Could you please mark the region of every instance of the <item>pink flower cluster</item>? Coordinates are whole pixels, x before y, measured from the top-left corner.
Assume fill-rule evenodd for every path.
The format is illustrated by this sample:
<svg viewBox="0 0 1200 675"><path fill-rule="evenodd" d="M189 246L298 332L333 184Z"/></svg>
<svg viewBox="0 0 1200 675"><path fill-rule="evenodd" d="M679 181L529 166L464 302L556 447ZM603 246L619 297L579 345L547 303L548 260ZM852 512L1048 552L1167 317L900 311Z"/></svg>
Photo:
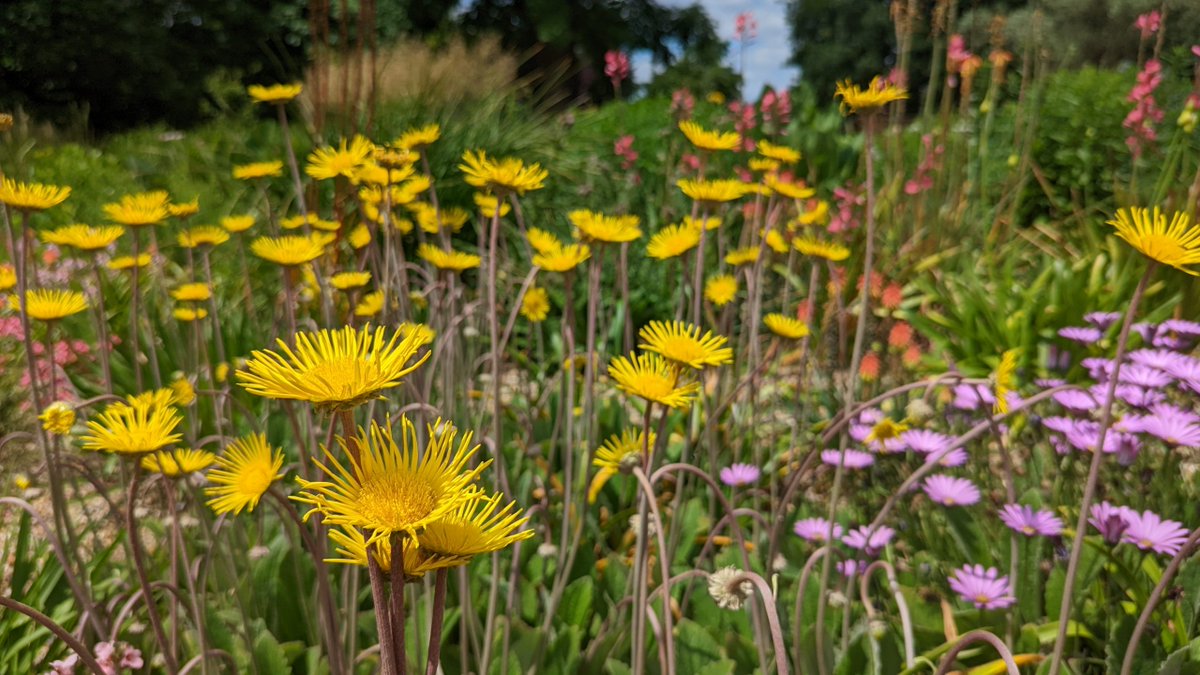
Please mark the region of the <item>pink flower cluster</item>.
<svg viewBox="0 0 1200 675"><path fill-rule="evenodd" d="M140 650L122 642L100 642L93 647L94 656L105 675L117 675L125 671L134 671L142 669L145 665ZM64 659L52 662L48 675L73 675L80 658L74 653Z"/></svg>
<svg viewBox="0 0 1200 675"><path fill-rule="evenodd" d="M691 92L684 87L673 92L669 111L673 118L677 120L683 120L688 119L692 116L695 105L695 99Z"/></svg>
<svg viewBox="0 0 1200 675"><path fill-rule="evenodd" d="M627 170L631 169L638 158L639 154L632 147L635 140L634 136L630 135L623 135L614 142L614 154L618 157L622 159L622 169Z"/></svg>
<svg viewBox="0 0 1200 675"><path fill-rule="evenodd" d="M760 104L760 110L764 127L774 130L785 128L789 122L792 111L792 104L790 100L790 93L786 90L781 93L776 93L773 89L769 89L763 94Z"/></svg>
<svg viewBox="0 0 1200 675"><path fill-rule="evenodd" d="M758 26L757 22L752 12L743 12L736 15L734 36L736 40L740 42L751 41L756 39Z"/></svg>
<svg viewBox="0 0 1200 675"><path fill-rule="evenodd" d="M631 66L629 58L627 54L623 52L614 50L610 50L605 53L604 58L605 63L604 72L610 81L614 91L618 96L620 95L621 83L629 78L631 73Z"/></svg>
<svg viewBox="0 0 1200 675"><path fill-rule="evenodd" d="M1157 10L1153 10L1145 14L1139 15L1133 24L1135 28L1139 30L1141 35L1141 40L1146 40L1159 31L1161 27L1161 13Z"/></svg>
<svg viewBox="0 0 1200 675"><path fill-rule="evenodd" d="M833 193L836 207L830 219L828 230L835 233L856 229L859 225L858 211L865 203L865 193L862 187L849 184L845 185L847 186L835 188Z"/></svg>
<svg viewBox="0 0 1200 675"><path fill-rule="evenodd" d="M1123 122L1123 126L1131 131L1126 142L1136 158L1140 157L1146 145L1156 140L1157 135L1153 125L1162 121L1163 111L1157 106L1153 94L1162 81L1162 64L1156 59L1149 59L1137 77L1137 81L1126 99L1135 105Z"/></svg>
<svg viewBox="0 0 1200 675"><path fill-rule="evenodd" d="M909 195L915 195L933 187L932 172L940 169L941 159L945 149L943 144L934 144L932 134L926 134L921 137L924 150L922 159L913 178L906 181L904 188L905 193Z"/></svg>
<svg viewBox="0 0 1200 675"><path fill-rule="evenodd" d="M757 118L756 109L753 104L736 101L729 103L728 108L734 117L734 127L741 139L740 150L751 153L755 148L755 142L749 133L757 126Z"/></svg>

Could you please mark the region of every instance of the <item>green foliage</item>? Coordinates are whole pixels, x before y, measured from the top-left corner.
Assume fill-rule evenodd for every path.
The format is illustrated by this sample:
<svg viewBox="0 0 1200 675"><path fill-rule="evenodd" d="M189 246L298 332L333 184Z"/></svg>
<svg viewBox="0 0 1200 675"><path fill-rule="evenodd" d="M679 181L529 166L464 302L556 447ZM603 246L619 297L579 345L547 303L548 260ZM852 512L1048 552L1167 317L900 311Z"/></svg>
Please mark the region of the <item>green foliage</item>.
<svg viewBox="0 0 1200 675"><path fill-rule="evenodd" d="M0 514L0 523L4 524L6 537L0 552L5 563L5 595L46 614L59 625L71 625L78 620L80 610L64 577L64 573L42 533L35 534L28 514L7 506ZM51 632L23 614L0 607L0 654L0 674L17 675L48 670L50 662L65 656L70 652Z"/></svg>

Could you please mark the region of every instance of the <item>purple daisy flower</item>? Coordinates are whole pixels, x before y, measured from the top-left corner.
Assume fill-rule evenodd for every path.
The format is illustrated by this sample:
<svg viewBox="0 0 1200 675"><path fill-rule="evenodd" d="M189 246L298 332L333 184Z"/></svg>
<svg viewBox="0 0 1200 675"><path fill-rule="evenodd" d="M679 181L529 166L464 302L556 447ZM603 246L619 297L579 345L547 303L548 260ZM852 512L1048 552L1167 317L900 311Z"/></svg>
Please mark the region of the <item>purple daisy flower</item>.
<svg viewBox="0 0 1200 675"><path fill-rule="evenodd" d="M1147 388L1157 388L1165 386L1171 382L1171 377L1159 369L1139 364L1127 364L1122 367L1119 377L1119 382Z"/></svg>
<svg viewBox="0 0 1200 675"><path fill-rule="evenodd" d="M1160 402L1165 399L1165 395L1156 389L1143 388L1137 385L1125 383L1126 384L1118 384L1114 393L1116 399L1134 407L1148 407ZM1089 390L1098 402L1103 400L1107 393L1108 383L1092 385Z"/></svg>
<svg viewBox="0 0 1200 675"><path fill-rule="evenodd" d="M860 572L860 568L865 567L858 561L850 558L849 560L839 561L836 564L837 571L847 578L853 578Z"/></svg>
<svg viewBox="0 0 1200 675"><path fill-rule="evenodd" d="M1161 330L1192 338L1200 338L1200 322L1181 319L1170 319L1163 322L1160 326Z"/></svg>
<svg viewBox="0 0 1200 675"><path fill-rule="evenodd" d="M862 444L869 435L870 435L873 425L861 424L851 424L849 428L849 436L855 441Z"/></svg>
<svg viewBox="0 0 1200 675"><path fill-rule="evenodd" d="M1149 510L1139 514L1131 510L1126 510L1129 524L1122 537L1122 541L1132 544L1143 550L1152 550L1160 554L1173 555L1177 554L1189 535L1189 531L1178 522L1164 519Z"/></svg>
<svg viewBox="0 0 1200 675"><path fill-rule="evenodd" d="M930 499L946 506L964 506L977 503L981 497L979 491L973 483L967 479L941 475L933 475L926 479L923 485L924 490Z"/></svg>
<svg viewBox="0 0 1200 675"><path fill-rule="evenodd" d="M1049 510L1035 510L1031 507L1015 504L1006 504L999 512L1001 520L1011 529L1028 537L1039 536L1056 536L1060 535L1064 527L1063 521Z"/></svg>
<svg viewBox="0 0 1200 675"><path fill-rule="evenodd" d="M806 540L813 542L826 542L830 529L830 524L828 520L821 518L806 518L796 522L794 526L795 534ZM839 525L835 523L833 526L833 537L836 539L841 538L843 533L843 528Z"/></svg>
<svg viewBox="0 0 1200 675"><path fill-rule="evenodd" d="M1200 423L1200 414L1177 406L1169 403L1160 403L1150 406L1150 414L1166 417L1177 417L1188 423Z"/></svg>
<svg viewBox="0 0 1200 675"><path fill-rule="evenodd" d="M978 609L997 609L1009 607L1016 602L1008 576L999 576L999 572L994 568L984 568L980 565L965 565L955 571L949 579L950 588Z"/></svg>
<svg viewBox="0 0 1200 675"><path fill-rule="evenodd" d="M1167 445L1194 448L1200 447L1200 425L1184 414L1174 414L1165 410L1142 418L1140 424L1142 431L1163 440Z"/></svg>
<svg viewBox="0 0 1200 675"><path fill-rule="evenodd" d="M882 420L885 415L884 415L883 411L876 408L869 408L859 413L859 423L870 426Z"/></svg>
<svg viewBox="0 0 1200 675"><path fill-rule="evenodd" d="M850 449L846 449L843 458L842 453L837 450L826 450L821 453L821 458L823 463L834 466L838 465L840 459L844 459L843 466L849 469L861 469L873 464L875 462L873 453Z"/></svg>
<svg viewBox="0 0 1200 675"><path fill-rule="evenodd" d="M1165 349L1157 349L1143 348L1132 352L1127 356L1131 362L1165 371L1169 373L1171 366L1179 360L1187 357L1177 352Z"/></svg>
<svg viewBox="0 0 1200 675"><path fill-rule="evenodd" d="M868 533L867 525L851 530L842 537L842 542L848 547L862 551L869 556L874 556L884 549L894 536L895 532L891 527L883 526L873 532Z"/></svg>
<svg viewBox="0 0 1200 675"><path fill-rule="evenodd" d="M1058 335L1066 339L1086 345L1093 344L1101 339L1103 335L1102 331L1097 327L1066 327L1059 330Z"/></svg>
<svg viewBox="0 0 1200 675"><path fill-rule="evenodd" d="M1189 336L1166 330L1162 325L1159 331L1150 343L1153 347L1162 348L1183 352L1189 350L1193 345L1195 341L1194 337Z"/></svg>
<svg viewBox="0 0 1200 675"><path fill-rule="evenodd" d="M740 486L752 484L758 480L761 474L760 469L752 465L741 463L736 463L721 470L719 475L722 482L728 486Z"/></svg>
<svg viewBox="0 0 1200 675"><path fill-rule="evenodd" d="M1137 322L1132 325L1131 329L1142 337L1143 341L1150 344L1154 339L1158 332L1158 327L1154 324L1143 322Z"/></svg>
<svg viewBox="0 0 1200 675"><path fill-rule="evenodd" d="M1085 314L1083 318L1088 323L1101 330L1105 330L1121 318L1120 312L1107 312L1097 311Z"/></svg>
<svg viewBox="0 0 1200 675"><path fill-rule="evenodd" d="M969 457L965 450L961 448L956 448L947 452L941 451L930 453L926 456L925 463L930 464L935 463L943 467L951 468L961 466L967 463Z"/></svg>
<svg viewBox="0 0 1200 675"><path fill-rule="evenodd" d="M1088 373L1089 377L1095 381L1102 382L1106 380L1112 371L1113 364L1110 359L1099 357L1090 357L1082 360L1081 364Z"/></svg>
<svg viewBox="0 0 1200 675"><path fill-rule="evenodd" d="M1071 431L1066 434L1067 441L1078 450L1092 452L1098 444L1099 438L1099 423L1092 420L1078 420ZM1110 454L1117 453L1135 453L1140 447L1140 443L1135 436L1114 430L1110 430L1105 436L1103 452Z"/></svg>
<svg viewBox="0 0 1200 675"><path fill-rule="evenodd" d="M1080 390L1072 389L1058 392L1053 394L1052 398L1063 407L1072 412L1079 413L1087 413L1098 407L1095 399L1088 393Z"/></svg>
<svg viewBox="0 0 1200 675"><path fill-rule="evenodd" d="M948 446L953 439L948 435L929 430L920 429L903 432L900 437L908 448L918 453L932 453L942 450Z"/></svg>
<svg viewBox="0 0 1200 675"><path fill-rule="evenodd" d="M1088 522L1099 531L1107 543L1112 544L1118 543L1125 531L1129 528L1132 511L1125 506L1114 506L1105 500L1091 506Z"/></svg>
<svg viewBox="0 0 1200 675"><path fill-rule="evenodd" d="M1057 378L1038 378L1034 380L1035 385L1043 389L1049 389L1065 385L1067 381Z"/></svg>
<svg viewBox="0 0 1200 675"><path fill-rule="evenodd" d="M1047 429L1062 434L1067 434L1072 432L1075 428L1076 420L1072 418L1056 416L1042 418L1041 422Z"/></svg>
<svg viewBox="0 0 1200 675"><path fill-rule="evenodd" d="M1186 389L1190 389L1195 392L1200 393L1200 360L1189 356L1181 356L1164 370L1177 380Z"/></svg>

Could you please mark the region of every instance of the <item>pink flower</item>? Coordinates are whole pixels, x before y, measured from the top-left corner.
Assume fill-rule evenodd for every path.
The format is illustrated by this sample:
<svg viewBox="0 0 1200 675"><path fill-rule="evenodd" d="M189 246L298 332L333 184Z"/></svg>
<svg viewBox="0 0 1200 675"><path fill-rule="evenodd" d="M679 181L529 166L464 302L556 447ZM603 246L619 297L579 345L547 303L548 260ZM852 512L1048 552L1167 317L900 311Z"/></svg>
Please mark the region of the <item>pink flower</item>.
<svg viewBox="0 0 1200 675"><path fill-rule="evenodd" d="M632 149L635 138L631 135L624 135L614 142L614 154L623 159L622 168L626 170L631 169L638 158L638 153Z"/></svg>
<svg viewBox="0 0 1200 675"><path fill-rule="evenodd" d="M699 171L701 163L699 158L696 154L686 153L682 155L680 161L681 167L686 171L694 172Z"/></svg>
<svg viewBox="0 0 1200 675"><path fill-rule="evenodd" d="M673 92L670 110L671 115L679 120L691 118L694 109L695 101L694 97L689 90L684 87Z"/></svg>
<svg viewBox="0 0 1200 675"><path fill-rule="evenodd" d="M126 644L119 665L123 668L138 670L144 667L144 661L140 651Z"/></svg>
<svg viewBox="0 0 1200 675"><path fill-rule="evenodd" d="M616 84L629 78L631 69L628 55L623 52L613 50L609 50L604 54L605 66L604 71L606 76Z"/></svg>
<svg viewBox="0 0 1200 675"><path fill-rule="evenodd" d="M973 57L972 53L966 49L964 38L959 34L955 34L950 37L947 52L947 69L949 76L957 75L966 61Z"/></svg>
<svg viewBox="0 0 1200 675"><path fill-rule="evenodd" d="M741 42L754 40L757 36L757 32L758 24L752 12L743 12L738 14L735 20L735 39Z"/></svg>
<svg viewBox="0 0 1200 675"><path fill-rule="evenodd" d="M760 103L760 110L764 126L768 126L777 129L784 127L789 123L792 110L792 105L790 99L790 94L787 90L777 94L773 89L769 89L764 93Z"/></svg>
<svg viewBox="0 0 1200 675"><path fill-rule="evenodd" d="M1157 10L1153 10L1149 12L1138 16L1133 25L1140 31L1142 40L1145 40L1154 34L1158 32L1161 26L1161 13Z"/></svg>

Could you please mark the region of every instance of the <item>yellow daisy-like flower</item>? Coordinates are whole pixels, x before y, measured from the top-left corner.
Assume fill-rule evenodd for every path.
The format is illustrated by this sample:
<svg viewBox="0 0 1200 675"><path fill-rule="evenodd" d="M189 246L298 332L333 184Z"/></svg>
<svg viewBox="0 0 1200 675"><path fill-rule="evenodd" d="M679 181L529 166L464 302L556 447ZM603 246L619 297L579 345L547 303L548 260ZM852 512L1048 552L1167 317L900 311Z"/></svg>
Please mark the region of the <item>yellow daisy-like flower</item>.
<svg viewBox="0 0 1200 675"><path fill-rule="evenodd" d="M61 290L37 289L26 291L25 300L25 312L32 319L49 322L56 321L83 311L89 306L84 295L78 291ZM9 296L9 305L12 310L20 311L18 296L14 294Z"/></svg>
<svg viewBox="0 0 1200 675"><path fill-rule="evenodd" d="M678 127L692 145L699 149L709 151L722 151L735 149L739 144L741 139L737 132L720 132L707 130L691 120L680 121Z"/></svg>
<svg viewBox="0 0 1200 675"><path fill-rule="evenodd" d="M616 356L608 365L608 373L620 390L630 395L677 409L687 408L699 391L699 384L695 382L681 383L681 372L678 368L656 353L647 353L639 355L632 353L628 357Z"/></svg>
<svg viewBox="0 0 1200 675"><path fill-rule="evenodd" d="M220 227L212 226L197 226L181 232L177 236L177 243L184 248L197 248L203 246L216 246L228 241L230 237L229 231Z"/></svg>
<svg viewBox="0 0 1200 675"><path fill-rule="evenodd" d="M541 189L549 173L538 164L534 163L527 166L522 160L515 158L491 159L482 150L474 152L467 150L462 157L463 163L458 166L464 174L465 181L475 187L496 192L514 192L522 196L525 192Z"/></svg>
<svg viewBox="0 0 1200 675"><path fill-rule="evenodd" d="M291 101L301 94L303 87L299 82L291 84L277 84L268 86L258 85L250 85L247 89L248 95L256 102L277 105L282 105Z"/></svg>
<svg viewBox="0 0 1200 675"><path fill-rule="evenodd" d="M552 253L562 248L564 244L558 237L544 230L535 227L529 229L526 235L527 239L534 251L544 255Z"/></svg>
<svg viewBox="0 0 1200 675"><path fill-rule="evenodd" d="M652 236L647 246L647 253L650 257L662 260L680 256L696 247L699 243L700 237L700 229L686 224L679 224L665 227Z"/></svg>
<svg viewBox="0 0 1200 675"><path fill-rule="evenodd" d="M583 241L619 243L633 241L641 237L642 232L639 227L640 219L634 215L611 216L587 210L580 209L568 212L568 219L577 229L577 237Z"/></svg>
<svg viewBox="0 0 1200 675"><path fill-rule="evenodd" d="M788 164L795 164L801 159L801 155L800 151L784 146L776 145L766 140L758 141L757 150L763 157L780 162Z"/></svg>
<svg viewBox="0 0 1200 675"><path fill-rule="evenodd" d="M376 290L363 296L355 307L354 312L355 316L366 318L376 317L383 310L386 299L385 291L381 290Z"/></svg>
<svg viewBox="0 0 1200 675"><path fill-rule="evenodd" d="M0 264L0 292L9 290L16 286L17 282L15 268L9 264Z"/></svg>
<svg viewBox="0 0 1200 675"><path fill-rule="evenodd" d="M319 233L306 236L289 235L277 237L260 237L251 242L251 252L255 255L278 265L291 267L308 263L324 255L326 245L330 242L330 236Z"/></svg>
<svg viewBox="0 0 1200 675"><path fill-rule="evenodd" d="M203 308L180 307L173 310L173 316L176 320L187 323L205 319L208 315L208 311Z"/></svg>
<svg viewBox="0 0 1200 675"><path fill-rule="evenodd" d="M812 207L804 210L794 221L797 225L808 226L822 224L828 220L829 210L829 203L824 200L818 200Z"/></svg>
<svg viewBox="0 0 1200 675"><path fill-rule="evenodd" d="M726 97L721 91L711 91L706 95L705 100L710 103L719 106L723 106L726 101Z"/></svg>
<svg viewBox="0 0 1200 675"><path fill-rule="evenodd" d="M361 223L348 234L347 240L355 250L359 250L370 244L371 240L371 234L369 229L365 223Z"/></svg>
<svg viewBox="0 0 1200 675"><path fill-rule="evenodd" d="M339 176L351 178L360 167L369 161L374 152L374 145L367 139L361 136L356 136L348 142L342 138L337 148L327 147L317 149L308 156L308 163L305 169L306 174L317 180L333 179Z"/></svg>
<svg viewBox="0 0 1200 675"><path fill-rule="evenodd" d="M783 197L798 200L812 198L815 194L815 190L807 186L802 182L796 183L785 181L773 174L768 174L764 179L765 186L775 193Z"/></svg>
<svg viewBox="0 0 1200 675"><path fill-rule="evenodd" d="M722 307L730 302L735 298L738 291L738 283L736 278L731 275L717 275L708 279L705 285L704 292L704 296L709 302L718 307Z"/></svg>
<svg viewBox="0 0 1200 675"><path fill-rule="evenodd" d="M535 255L532 260L533 265L547 271L561 273L570 271L590 258L590 250L588 246L580 244L572 244L558 247L549 251Z"/></svg>
<svg viewBox="0 0 1200 675"><path fill-rule="evenodd" d="M893 439L898 437L910 427L903 423L898 423L887 417L885 417L874 425L869 433L864 440L864 443L881 442Z"/></svg>
<svg viewBox="0 0 1200 675"><path fill-rule="evenodd" d="M171 404L187 407L191 405L196 399L196 393L193 385L190 379L185 376L179 375L170 383L169 388L171 395Z"/></svg>
<svg viewBox="0 0 1200 675"><path fill-rule="evenodd" d="M879 77L875 77L865 89L859 87L848 80L836 85L835 97L842 98L841 106L843 114L854 113L871 113L892 102L908 98L908 94L905 89L886 82Z"/></svg>
<svg viewBox="0 0 1200 675"><path fill-rule="evenodd" d="M68 198L71 193L71 188L39 183L25 183L6 178L0 183L0 203L4 203L14 210L27 213L43 211L60 204Z"/></svg>
<svg viewBox="0 0 1200 675"><path fill-rule="evenodd" d="M28 476L23 473L16 473L13 478L13 485L20 491L24 491L29 489L32 484Z"/></svg>
<svg viewBox="0 0 1200 675"><path fill-rule="evenodd" d="M779 313L773 313L765 316L763 320L765 324L771 332L786 339L797 340L809 335L808 325L795 318L786 316Z"/></svg>
<svg viewBox="0 0 1200 675"><path fill-rule="evenodd" d="M124 228L117 226L94 227L84 224L73 224L40 233L40 237L46 243L74 248L83 251L93 251L106 248L113 244L125 232Z"/></svg>
<svg viewBox="0 0 1200 675"><path fill-rule="evenodd" d="M778 254L783 254L788 252L790 247L782 235L778 230L772 229L762 233L766 245L772 250Z"/></svg>
<svg viewBox="0 0 1200 675"><path fill-rule="evenodd" d="M210 287L206 283L198 282L184 284L171 291L171 295L176 301L185 302L199 302L209 300L212 296L212 292Z"/></svg>
<svg viewBox="0 0 1200 675"><path fill-rule="evenodd" d="M677 185L686 196L698 202L713 204L734 201L744 196L751 188L747 184L735 179L719 179L713 180L691 179L682 179L677 181Z"/></svg>
<svg viewBox="0 0 1200 675"><path fill-rule="evenodd" d="M1194 276L1200 276L1200 270L1189 269L1190 266L1200 265L1200 225L1192 224L1189 215L1184 212L1175 212L1168 223L1166 215L1156 206L1152 211L1145 208L1132 207L1118 210L1114 219L1107 222L1116 229L1116 235L1123 239L1134 248L1151 259Z"/></svg>
<svg viewBox="0 0 1200 675"><path fill-rule="evenodd" d="M178 411L172 406L153 405L140 400L133 403L120 402L109 404L97 418L86 423L89 431L81 439L83 449L92 451L136 455L150 453L179 441L182 436L175 431L182 419Z"/></svg>
<svg viewBox="0 0 1200 675"><path fill-rule="evenodd" d="M453 232L459 232L470 217L469 213L463 209L455 207L443 208L439 210L424 202L418 202L408 206L416 217L418 225L427 233L436 234L443 229L448 229Z"/></svg>
<svg viewBox="0 0 1200 675"><path fill-rule="evenodd" d="M994 409L995 414L1007 414L1009 410L1008 393L1015 389L1015 373L1018 363L1019 349L1009 349L1003 353L993 377L994 394L995 398Z"/></svg>
<svg viewBox="0 0 1200 675"><path fill-rule="evenodd" d="M694 218L690 216L684 216L681 222L682 225L699 230L702 226L707 231L711 231L719 228L722 222L720 218L715 217L699 218Z"/></svg>
<svg viewBox="0 0 1200 675"><path fill-rule="evenodd" d="M267 161L263 162L258 162L242 165L237 165L232 168L232 177L239 180L252 180L282 176L283 166L283 161Z"/></svg>
<svg viewBox="0 0 1200 675"><path fill-rule="evenodd" d="M437 124L429 124L422 127L418 127L412 128L406 131L392 143L400 148L412 151L420 150L436 142L440 137L440 126Z"/></svg>
<svg viewBox="0 0 1200 675"><path fill-rule="evenodd" d="M141 467L151 473L156 473L173 478L181 477L202 471L212 465L217 459L216 455L208 451L193 449L159 451L143 456L140 461Z"/></svg>
<svg viewBox="0 0 1200 675"><path fill-rule="evenodd" d="M400 148L377 147L374 156L375 163L382 167L390 170L399 169L411 169L413 165L419 158L419 154L408 149Z"/></svg>
<svg viewBox="0 0 1200 675"><path fill-rule="evenodd" d="M641 430L629 428L618 435L613 435L597 448L592 463L598 469L589 486L587 498L589 503L594 503L601 490L608 480L619 473L630 473L632 469L643 465L643 449L652 452L656 441L656 434L651 430L648 441Z"/></svg>
<svg viewBox="0 0 1200 675"><path fill-rule="evenodd" d="M217 515L229 513L236 515L245 510L251 512L274 481L282 477L283 455L279 449L272 450L264 434L252 434L233 441L215 461L216 467L207 473L207 480L212 486L205 488L205 494L210 497L206 503Z"/></svg>
<svg viewBox="0 0 1200 675"><path fill-rule="evenodd" d="M221 217L220 226L230 233L238 233L246 231L255 224L255 216L247 214L245 215L237 215Z"/></svg>
<svg viewBox="0 0 1200 675"><path fill-rule="evenodd" d="M429 555L417 546L417 541L406 539L401 540L403 572L407 579L418 579L430 572L445 568L467 564L471 558L463 558ZM335 546L335 553L341 557L324 559L329 563L354 565L364 567L368 566L368 542L359 528L343 527L329 529L329 537ZM392 546L386 541L377 541L372 547L372 556L386 575L391 573Z"/></svg>
<svg viewBox="0 0 1200 675"><path fill-rule="evenodd" d="M398 327L398 331L407 339L411 337L416 340L418 347L432 344L436 335L435 331L428 325L421 323L403 322Z"/></svg>
<svg viewBox="0 0 1200 675"><path fill-rule="evenodd" d="M725 346L728 341L727 337L715 335L710 331L701 334L701 329L689 323L681 321L667 322L653 321L639 331L639 337L642 342L638 345L641 349L658 354L674 363L700 370L706 366L717 366L732 362L733 358L733 350Z"/></svg>
<svg viewBox="0 0 1200 675"><path fill-rule="evenodd" d="M550 308L549 298L547 290L541 287L531 287L526 293L522 300L520 310L520 314L531 322L538 323L544 321L548 316Z"/></svg>
<svg viewBox="0 0 1200 675"><path fill-rule="evenodd" d="M255 350L246 364L247 370L236 372L237 381L250 393L267 398L307 401L321 410L349 410L369 400L380 397L383 391L400 385L404 377L422 364L428 357L428 353L411 363L418 350L417 339L412 335L404 336L401 331L395 331L389 339L383 326L373 329L368 325L359 330L349 326L336 330L325 329L315 333L299 332L294 336L296 347L291 349L282 339L277 341L282 354L264 350Z"/></svg>
<svg viewBox="0 0 1200 675"><path fill-rule="evenodd" d="M748 160L748 168L752 171L759 173L768 173L776 171L780 168L781 162L777 160L767 158L753 157Z"/></svg>
<svg viewBox="0 0 1200 675"><path fill-rule="evenodd" d="M371 273L368 271L349 271L336 273L329 278L329 282L330 286L338 290L344 291L361 288L367 285L371 279Z"/></svg>
<svg viewBox="0 0 1200 675"><path fill-rule="evenodd" d="M146 391L139 394L127 397L126 401L129 405L146 407L151 408L165 407L174 405L175 394L170 388L162 388L160 389Z"/></svg>
<svg viewBox="0 0 1200 675"><path fill-rule="evenodd" d="M127 227L142 227L160 224L170 216L168 192L163 191L153 191L122 196L119 202L104 204L103 209L111 221Z"/></svg>
<svg viewBox="0 0 1200 675"><path fill-rule="evenodd" d="M494 218L498 202L499 203L500 211L499 215L502 217L508 214L511 210L511 206L506 202L500 202L497 196L479 193L474 193L473 198L483 217L490 219Z"/></svg>
<svg viewBox="0 0 1200 675"><path fill-rule="evenodd" d="M449 271L460 272L480 266L481 262L480 256L452 250L445 250L433 244L424 244L418 247L417 256L440 269Z"/></svg>
<svg viewBox="0 0 1200 675"><path fill-rule="evenodd" d="M759 259L759 248L755 246L731 250L725 257L725 262L730 265L735 266L741 266L754 263Z"/></svg>
<svg viewBox="0 0 1200 675"><path fill-rule="evenodd" d="M850 254L849 248L834 242L827 242L807 237L795 237L792 243L795 250L806 256L817 257L834 262L840 262L846 260Z"/></svg>
<svg viewBox="0 0 1200 675"><path fill-rule="evenodd" d="M429 524L417 537L422 556L451 557L467 560L473 557L504 549L516 542L531 538L534 534L533 529L522 529L528 520L514 502L508 502L503 508L499 508L503 495L495 494L488 496L480 491L462 501L460 505L446 516Z"/></svg>
<svg viewBox="0 0 1200 675"><path fill-rule="evenodd" d="M113 258L106 263L106 267L113 271L120 271L129 270L136 266L140 268L147 267L151 261L151 255L147 253L143 253L138 255L136 259L132 256L121 256Z"/></svg>
<svg viewBox="0 0 1200 675"><path fill-rule="evenodd" d="M327 464L318 463L331 481L308 481L298 477L302 490L292 499L312 506L304 518L320 512L327 524L361 528L370 534L366 544L389 540L393 533L403 533L420 545L419 533L434 522L447 517L475 493L474 481L492 461L488 459L472 469L468 463L480 446L471 447L472 433L465 433L455 448L456 429L440 420L428 427L428 440L424 448L420 448L415 427L406 417L401 417L400 444L396 442L389 424L382 427L372 419L369 430L360 430L355 439L359 454L344 465L329 448L323 448ZM346 440L338 437L344 455L350 455Z"/></svg>
<svg viewBox="0 0 1200 675"><path fill-rule="evenodd" d="M406 165L400 168L387 169L374 161L374 157L378 156L379 149L376 147L371 161L359 167L351 177L351 181L356 184L365 184L369 186L384 186L398 184L415 174L415 168L410 165Z"/></svg>
<svg viewBox="0 0 1200 675"><path fill-rule="evenodd" d="M44 430L51 434L61 436L69 435L76 419L76 412L71 406L62 401L57 401L47 406L38 417Z"/></svg>
<svg viewBox="0 0 1200 675"><path fill-rule="evenodd" d="M168 211L170 216L183 219L197 214L200 209L198 196L189 202L168 204Z"/></svg>

